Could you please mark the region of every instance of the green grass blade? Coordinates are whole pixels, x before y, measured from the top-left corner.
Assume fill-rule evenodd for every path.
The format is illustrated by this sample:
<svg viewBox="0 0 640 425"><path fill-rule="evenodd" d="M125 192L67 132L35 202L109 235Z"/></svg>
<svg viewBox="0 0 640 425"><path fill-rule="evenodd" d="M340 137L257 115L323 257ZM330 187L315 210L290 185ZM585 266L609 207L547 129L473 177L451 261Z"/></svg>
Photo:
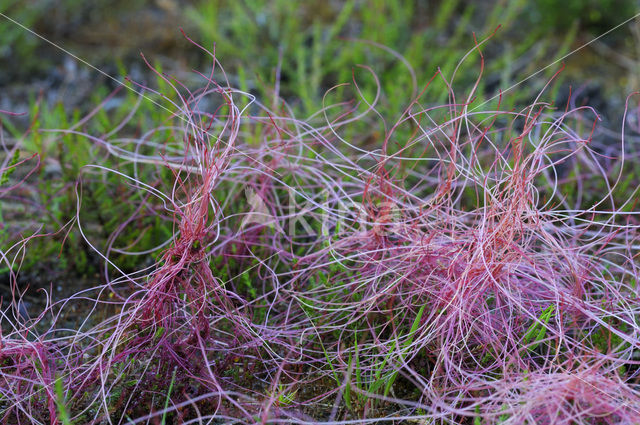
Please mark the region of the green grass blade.
<svg viewBox="0 0 640 425"><path fill-rule="evenodd" d="M54 382L56 397L56 403L58 411L58 418L60 422L64 425L71 425L72 423L69 414L67 410L65 398L64 391L62 384L62 378L58 377Z"/></svg>
<svg viewBox="0 0 640 425"><path fill-rule="evenodd" d="M164 409L164 410L161 421L161 425L165 425L166 423L166 416L171 394L175 380L177 368L174 368L172 375L172 377L167 394L167 396L165 400Z"/></svg>
<svg viewBox="0 0 640 425"><path fill-rule="evenodd" d="M403 348L400 357L401 362L404 361L405 352L408 348L413 342L416 332L420 324L421 319L425 308L424 304L419 310L414 321L412 325L407 339L403 345ZM387 396L389 393L394 382L398 375L398 371L394 371L387 383L385 387L384 395Z"/></svg>

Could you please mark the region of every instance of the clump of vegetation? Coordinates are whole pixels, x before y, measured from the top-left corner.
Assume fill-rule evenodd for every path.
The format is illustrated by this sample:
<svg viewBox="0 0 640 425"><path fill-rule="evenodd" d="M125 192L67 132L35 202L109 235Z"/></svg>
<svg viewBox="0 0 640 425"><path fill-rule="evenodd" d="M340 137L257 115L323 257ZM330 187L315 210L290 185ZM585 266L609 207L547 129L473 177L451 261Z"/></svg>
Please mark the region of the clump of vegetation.
<svg viewBox="0 0 640 425"><path fill-rule="evenodd" d="M10 233L11 243L0 254L11 280L12 298L0 318L0 420L9 423L200 423L217 420L238 423L376 423L384 420L444 423L629 423L639 417L638 361L640 327L636 319L638 228L634 189L624 172L638 167L627 145L640 105L636 96L628 97L619 147L602 145L594 111L588 107L557 107L545 100L544 90L523 109L504 108L502 96L488 104L478 97L484 72L483 40L463 59L478 65L479 74L469 90L460 89L440 70L397 110L384 115L377 106L391 101L376 73L364 66L324 97L322 109L305 119L299 118L275 89L260 99L230 82L213 51L211 71L197 74L201 85L195 89L151 66L158 78L158 87L132 84L143 96L171 109L149 128L136 126L138 109L111 120L103 104L76 125L49 133L67 140L52 161L64 168L73 148L85 154L86 165L64 171L78 176L78 183L59 196L74 196L73 221L62 225L102 259L104 282L49 303L38 317L26 315L17 278L32 239L53 237L46 232ZM24 159L17 153L20 143L44 143L40 135L16 143L2 167L3 197L16 192L30 173L14 174L48 160L56 148L39 146L39 155ZM97 204L87 205L82 197L88 188L99 194ZM94 230L87 223L98 218L103 226ZM361 78L374 89L362 90ZM127 262L127 256L149 260Z"/></svg>

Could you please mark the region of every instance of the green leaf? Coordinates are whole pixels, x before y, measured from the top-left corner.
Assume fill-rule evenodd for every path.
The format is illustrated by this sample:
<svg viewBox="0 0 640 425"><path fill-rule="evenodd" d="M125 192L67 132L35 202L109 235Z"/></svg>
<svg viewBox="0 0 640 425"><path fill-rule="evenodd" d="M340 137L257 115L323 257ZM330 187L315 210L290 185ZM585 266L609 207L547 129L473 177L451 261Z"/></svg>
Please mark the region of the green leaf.
<svg viewBox="0 0 640 425"><path fill-rule="evenodd" d="M8 165L9 166L2 171L4 171L0 177L0 185L2 185L8 182L9 178L13 172L15 172L16 168L15 166L19 161L20 154L20 150L16 149L11 160Z"/></svg>
<svg viewBox="0 0 640 425"><path fill-rule="evenodd" d="M55 389L56 397L56 402L58 413L58 418L60 422L64 425L71 425L72 423L69 414L67 410L66 403L62 381L62 377L58 377L55 381L54 385Z"/></svg>
<svg viewBox="0 0 640 425"><path fill-rule="evenodd" d="M542 312L540 316L528 329L523 338L523 345L528 345L532 341L536 343L530 346L529 346L528 350L531 351L535 349L544 338L546 334L548 324L550 320L555 314L555 305L551 304L544 310Z"/></svg>

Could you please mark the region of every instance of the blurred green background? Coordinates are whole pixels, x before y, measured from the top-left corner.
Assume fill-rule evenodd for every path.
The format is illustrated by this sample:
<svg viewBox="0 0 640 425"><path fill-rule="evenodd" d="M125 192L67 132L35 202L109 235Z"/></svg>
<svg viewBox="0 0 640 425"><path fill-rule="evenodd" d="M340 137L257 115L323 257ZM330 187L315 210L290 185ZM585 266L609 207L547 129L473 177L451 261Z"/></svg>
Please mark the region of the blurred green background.
<svg viewBox="0 0 640 425"><path fill-rule="evenodd" d="M210 60L183 38L179 28L209 49L215 41L218 58L238 83L259 91L273 87L279 63L281 95L293 103L300 103L307 112L313 112L324 92L335 84L350 80L353 65L366 64L378 72L389 98L403 92L410 82L404 65L390 52L365 41L378 43L402 55L414 69L420 87L439 67L448 78L464 54L474 47L473 34L482 39L501 27L483 49L487 59L484 89L491 94L531 74L637 13L635 0L615 0L467 1L383 1L379 0L299 1L284 0L224 1L155 0L37 1L0 0L0 11L99 68L119 78L125 73L143 79L148 73L140 57L141 51L154 63L161 63L165 71L176 72L206 67ZM3 17L0 21L0 66L1 108L21 109L20 98L37 90L46 90L51 101L62 101L73 107L90 108L86 100L98 85L111 84L103 77ZM637 87L638 40L638 21L633 21L566 59L566 69L561 78L572 85L592 84L604 99L622 98ZM518 92L535 92L557 69L556 65L529 81ZM479 67L470 62L459 75L457 83L463 85L474 80Z"/></svg>

